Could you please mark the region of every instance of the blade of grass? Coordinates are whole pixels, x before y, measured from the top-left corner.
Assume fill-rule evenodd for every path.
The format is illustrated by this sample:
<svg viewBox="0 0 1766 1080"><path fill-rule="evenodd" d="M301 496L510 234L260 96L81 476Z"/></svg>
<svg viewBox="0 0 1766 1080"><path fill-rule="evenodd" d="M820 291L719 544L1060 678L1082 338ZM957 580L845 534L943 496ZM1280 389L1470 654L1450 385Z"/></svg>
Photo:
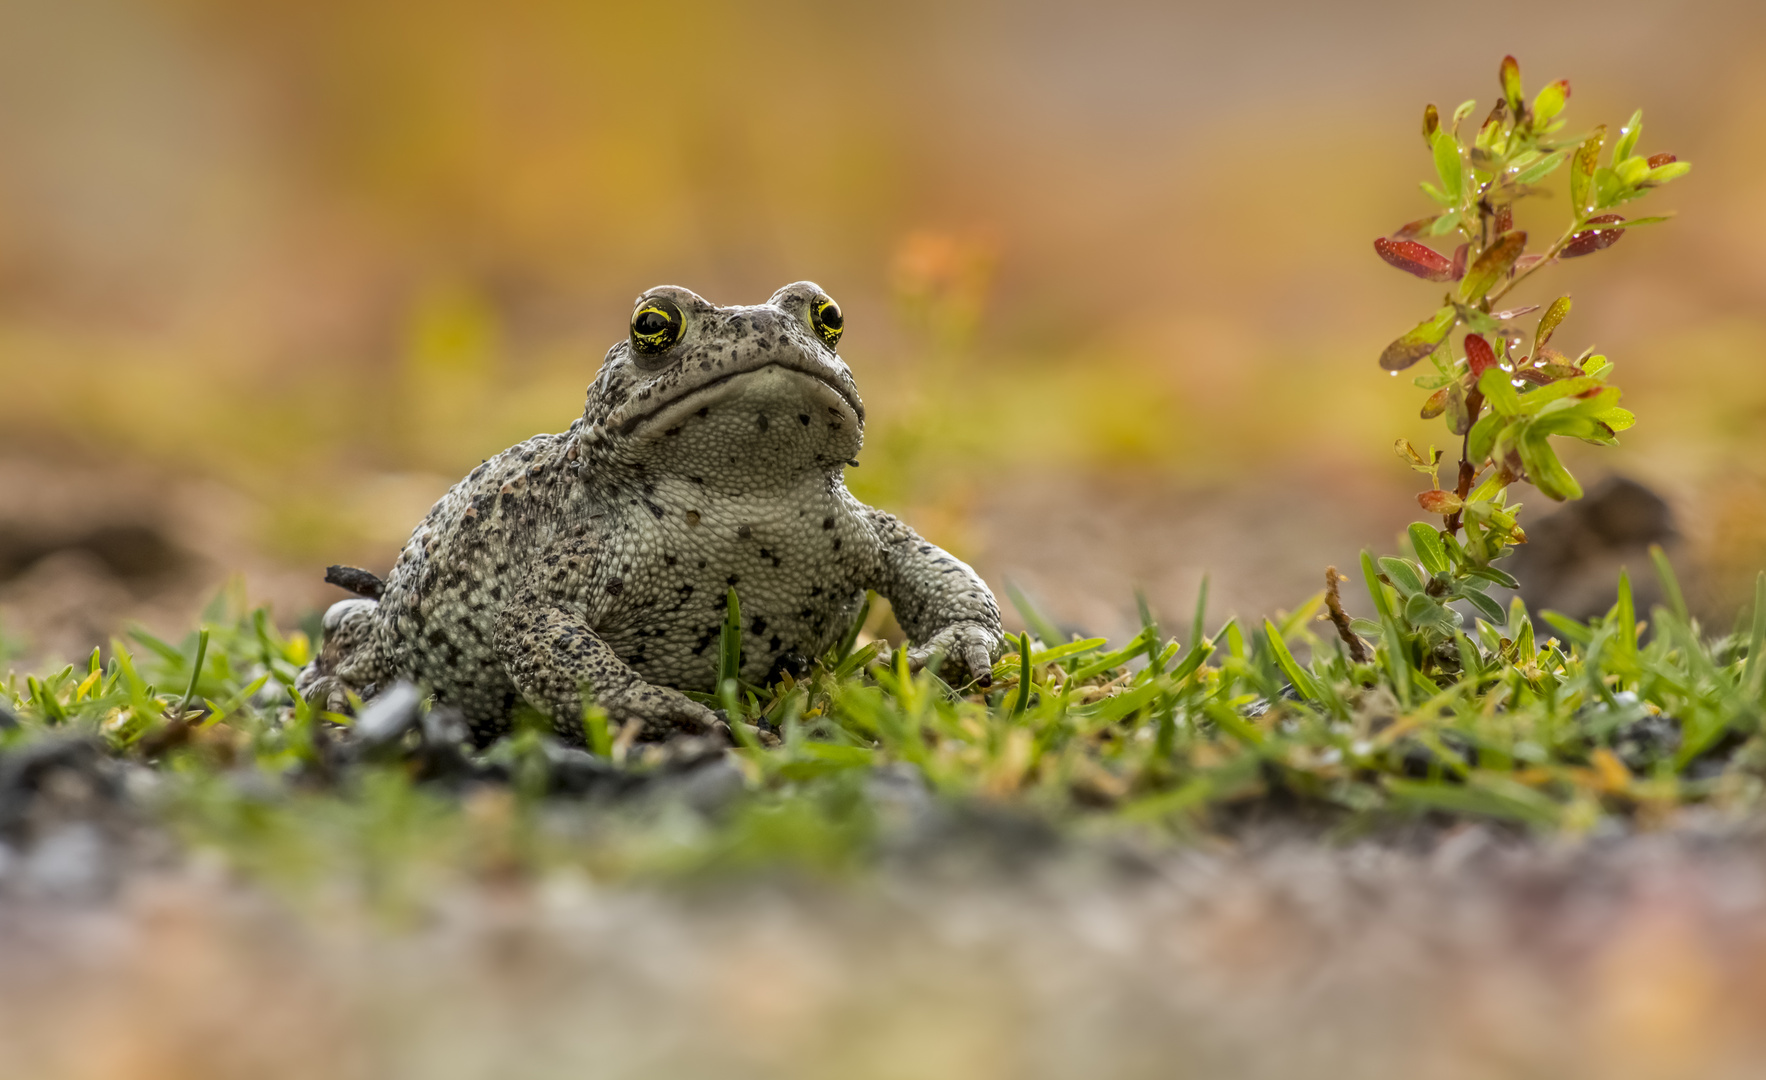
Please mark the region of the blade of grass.
<svg viewBox="0 0 1766 1080"><path fill-rule="evenodd" d="M199 632L196 652L189 682L178 709L177 715L180 719L188 712L191 701L195 694L209 645L210 631L205 626Z"/></svg>
<svg viewBox="0 0 1766 1080"><path fill-rule="evenodd" d="M1014 583L1008 582L1006 586L1008 597L1029 631L1049 647L1057 646L1063 643L1063 637L1053 623L1046 619L1029 599Z"/></svg>
<svg viewBox="0 0 1766 1080"><path fill-rule="evenodd" d="M1028 709L1032 677L1030 633L1019 634L1019 654L1020 660L1018 693L1011 715L1015 718L1022 715Z"/></svg>
<svg viewBox="0 0 1766 1080"><path fill-rule="evenodd" d="M741 652L741 624L740 603L736 590L732 585L727 592L726 615L720 634L718 677L718 685L721 689L725 683L739 679ZM732 713L731 718L733 724L736 714Z"/></svg>
<svg viewBox="0 0 1766 1080"><path fill-rule="evenodd" d="M1766 570L1757 574L1748 653L1741 680L1743 689L1749 699L1757 702L1760 696L1759 673L1762 669L1758 662L1760 651L1766 640Z"/></svg>
<svg viewBox="0 0 1766 1080"><path fill-rule="evenodd" d="M1671 610L1682 623L1690 624L1690 616L1679 583L1663 549L1660 544L1652 544L1649 549L1650 556L1662 585Z"/></svg>

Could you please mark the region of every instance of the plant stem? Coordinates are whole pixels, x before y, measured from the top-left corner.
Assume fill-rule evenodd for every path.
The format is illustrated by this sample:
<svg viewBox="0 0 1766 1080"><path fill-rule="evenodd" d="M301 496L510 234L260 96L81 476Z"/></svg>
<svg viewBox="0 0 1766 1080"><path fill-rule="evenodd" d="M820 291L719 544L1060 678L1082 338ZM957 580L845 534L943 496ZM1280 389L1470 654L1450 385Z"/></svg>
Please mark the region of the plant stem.
<svg viewBox="0 0 1766 1080"><path fill-rule="evenodd" d="M1342 607L1338 584L1340 580L1347 580L1334 565L1326 568L1326 603L1330 618L1339 636L1348 647L1351 659L1357 663L1367 663L1372 659L1363 640L1353 632L1350 620Z"/></svg>
<svg viewBox="0 0 1766 1080"><path fill-rule="evenodd" d="M1469 434L1472 426L1476 424L1482 411L1483 397L1479 391L1474 390L1467 398L1466 405L1468 419L1466 432L1462 437L1462 449L1457 478L1456 493L1462 504L1469 494L1476 472L1475 466L1469 459ZM1462 510L1456 510L1446 519L1445 528L1448 535L1456 535L1462 524Z"/></svg>
<svg viewBox="0 0 1766 1080"><path fill-rule="evenodd" d="M1541 268L1552 263L1575 234L1586 227L1586 221L1578 220L1549 248L1543 258L1505 283L1486 297L1487 303L1492 305L1528 277Z"/></svg>

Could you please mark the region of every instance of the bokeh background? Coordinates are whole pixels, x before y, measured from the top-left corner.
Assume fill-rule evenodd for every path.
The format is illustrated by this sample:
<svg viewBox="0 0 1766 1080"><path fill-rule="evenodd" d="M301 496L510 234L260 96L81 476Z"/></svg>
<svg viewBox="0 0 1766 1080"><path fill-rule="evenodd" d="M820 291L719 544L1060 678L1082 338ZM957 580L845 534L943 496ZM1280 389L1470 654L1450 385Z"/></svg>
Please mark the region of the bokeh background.
<svg viewBox="0 0 1766 1080"><path fill-rule="evenodd" d="M1390 453L1394 436L1442 440L1415 416L1421 393L1376 368L1380 348L1432 306L1433 289L1380 263L1369 241L1425 211L1420 106L1493 96L1499 57L1515 52L1531 88L1569 76L1573 123L1620 122L1645 107L1644 152L1675 151L1696 171L1643 205L1681 218L1545 278L1578 298L1567 339L1601 344L1641 421L1618 451L1569 452L1573 469L1637 476L1671 500L1703 604L1718 612L1766 560L1766 7L1746 2L1582 2L1477 8L1410 2L1180 4L1024 2L673 4L435 0L0 0L0 631L14 653L78 655L131 618L177 631L230 572L291 622L339 596L319 579L331 561L384 569L428 504L482 457L579 414L584 388L643 288L678 282L722 303L761 301L783 282L812 277L842 301L850 325L842 347L870 404L869 443L850 486L977 564L996 586L1015 581L1066 624L1111 632L1131 618L1136 585L1178 622L1207 572L1216 613L1293 607L1365 544L1392 546L1420 483Z"/></svg>

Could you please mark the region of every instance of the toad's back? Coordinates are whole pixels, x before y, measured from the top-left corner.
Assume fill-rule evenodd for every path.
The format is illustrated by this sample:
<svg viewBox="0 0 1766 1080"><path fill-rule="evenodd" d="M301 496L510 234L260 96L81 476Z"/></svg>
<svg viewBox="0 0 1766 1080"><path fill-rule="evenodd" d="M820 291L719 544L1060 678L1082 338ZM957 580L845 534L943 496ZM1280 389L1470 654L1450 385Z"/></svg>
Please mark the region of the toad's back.
<svg viewBox="0 0 1766 1080"><path fill-rule="evenodd" d="M480 740L502 731L522 698L551 717L561 735L580 740L584 690L617 721L641 719L646 732L704 728L716 718L677 689L713 689L727 593L735 588L742 607L742 676L751 682L814 657L840 635L867 587L885 594L923 656L935 649L982 678L1000 641L998 608L975 573L883 512L860 505L844 487L843 471L862 447L864 410L847 367L834 351L844 322L837 306L814 284L800 281L758 306L716 307L686 290L665 286L639 298L628 339L611 349L591 387L582 418L562 434L537 436L484 463L443 498L411 536L379 600L346 601L327 612L327 643L299 686L332 702L395 677L415 678L464 711Z"/></svg>

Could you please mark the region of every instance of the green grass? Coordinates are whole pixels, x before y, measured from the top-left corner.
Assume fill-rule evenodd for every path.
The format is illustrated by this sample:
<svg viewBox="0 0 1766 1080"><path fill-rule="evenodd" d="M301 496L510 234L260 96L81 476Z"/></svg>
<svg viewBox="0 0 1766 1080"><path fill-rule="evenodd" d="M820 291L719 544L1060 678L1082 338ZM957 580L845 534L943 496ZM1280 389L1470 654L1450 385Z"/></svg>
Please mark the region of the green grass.
<svg viewBox="0 0 1766 1080"><path fill-rule="evenodd" d="M1127 833L1176 841L1241 821L1247 811L1298 814L1341 836L1426 817L1496 819L1545 835L1670 825L1688 807L1745 815L1760 801L1766 758L1760 723L1766 665L1755 662L1766 631L1766 574L1747 630L1713 640L1687 614L1664 563L1669 604L1639 623L1625 581L1608 616L1583 624L1548 611L1537 622L1515 601L1500 626L1479 618L1453 630L1453 649L1404 621L1399 589L1369 561L1368 585L1381 619L1358 626L1377 641L1367 662L1356 663L1319 613L1322 593L1279 620L1228 621L1206 636L1174 641L1143 609L1144 629L1119 647L1100 639L1058 641L1037 612L1021 612L1032 632L1010 641L986 693L953 689L930 672L910 672L903 651L850 635L803 679L764 689L727 680L719 697L735 723L742 792L722 814L702 815L667 797L581 804L545 795L545 745L539 727L530 725L485 753L505 767L508 783L455 790L418 781L415 760L398 754L340 765L328 750L349 718L317 715L289 691L312 645L227 593L182 643L136 632L84 666L7 679L5 697L21 723L0 735L0 751L69 731L96 734L114 754L154 770L152 808L187 839L256 877L304 887L345 882L397 910L446 879L518 874L573 864L604 880L693 877L785 863L817 874L860 871L872 861L893 819L871 779L881 765L907 766L922 777L935 806L983 805L1040 818L1072 834ZM638 772L657 769L655 751L621 741L596 710L584 721L591 746ZM1190 626L1207 625L1201 601Z"/></svg>

